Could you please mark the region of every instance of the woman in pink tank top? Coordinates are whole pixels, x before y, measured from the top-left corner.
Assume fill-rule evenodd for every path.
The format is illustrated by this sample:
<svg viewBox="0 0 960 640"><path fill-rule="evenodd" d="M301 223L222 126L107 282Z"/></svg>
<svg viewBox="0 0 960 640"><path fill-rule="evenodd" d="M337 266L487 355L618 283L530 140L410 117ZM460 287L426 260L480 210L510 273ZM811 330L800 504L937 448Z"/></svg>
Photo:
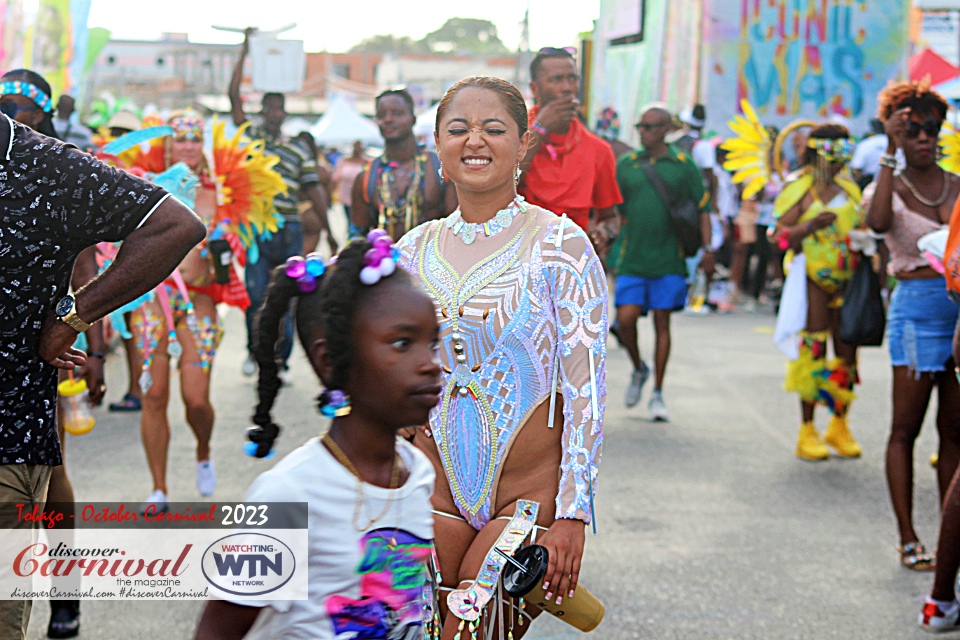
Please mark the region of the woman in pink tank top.
<svg viewBox="0 0 960 640"><path fill-rule="evenodd" d="M921 236L946 226L960 191L960 177L942 169L937 163L938 135L947 110L947 102L925 83L899 83L888 87L880 96L879 117L884 120L889 144L875 182L866 188L863 202L870 228L884 234L891 253L891 272L898 279L889 307L887 340L893 369L892 424L886 454L886 472L900 539L900 563L913 570L933 570L936 560L921 544L912 523L913 451L934 387L938 390L937 428L940 438L938 476L940 495L943 499L960 460L960 387L953 373L952 338L959 311L947 296L944 277L930 266L916 245ZM902 149L907 166L897 173L896 149ZM941 556L947 551L941 546Z"/></svg>

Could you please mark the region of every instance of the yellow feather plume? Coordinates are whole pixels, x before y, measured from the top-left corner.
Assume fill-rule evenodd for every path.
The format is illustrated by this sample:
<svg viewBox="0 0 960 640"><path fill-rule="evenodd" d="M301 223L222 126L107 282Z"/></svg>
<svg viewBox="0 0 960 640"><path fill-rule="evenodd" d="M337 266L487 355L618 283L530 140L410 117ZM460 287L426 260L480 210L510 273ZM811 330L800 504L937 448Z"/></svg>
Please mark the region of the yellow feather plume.
<svg viewBox="0 0 960 640"><path fill-rule="evenodd" d="M761 191L769 180L770 174L769 158L772 141L766 128L762 125L756 112L745 99L741 104L743 115L734 116L728 125L736 136L722 143L720 147L730 152L723 166L726 170L734 172L733 183L744 184L743 198L749 199Z"/></svg>
<svg viewBox="0 0 960 640"><path fill-rule="evenodd" d="M281 176L273 169L279 158L265 155L263 141L249 141L244 135L250 123L240 126L233 137L228 139L225 132L225 123L215 118L213 126L213 152L217 194L217 219L226 224L229 230L237 234L245 246L249 247L257 235L278 230L280 217L275 212L273 201L278 194L287 192L287 188Z"/></svg>
<svg viewBox="0 0 960 640"><path fill-rule="evenodd" d="M940 164L944 170L954 173L960 173L960 131L945 123L939 140L943 155Z"/></svg>

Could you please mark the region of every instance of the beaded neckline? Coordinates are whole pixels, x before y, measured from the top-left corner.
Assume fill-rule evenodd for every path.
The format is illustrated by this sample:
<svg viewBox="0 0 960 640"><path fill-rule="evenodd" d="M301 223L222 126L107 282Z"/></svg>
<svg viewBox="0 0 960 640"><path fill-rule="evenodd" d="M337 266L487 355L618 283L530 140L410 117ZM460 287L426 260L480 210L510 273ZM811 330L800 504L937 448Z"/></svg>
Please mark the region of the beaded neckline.
<svg viewBox="0 0 960 640"><path fill-rule="evenodd" d="M484 223L471 223L464 221L459 208L448 216L445 223L446 227L452 229L454 235L459 235L466 246L472 244L481 231L487 238L495 235L510 226L518 213L526 213L527 209L523 196L517 195L508 207L497 212L491 219Z"/></svg>

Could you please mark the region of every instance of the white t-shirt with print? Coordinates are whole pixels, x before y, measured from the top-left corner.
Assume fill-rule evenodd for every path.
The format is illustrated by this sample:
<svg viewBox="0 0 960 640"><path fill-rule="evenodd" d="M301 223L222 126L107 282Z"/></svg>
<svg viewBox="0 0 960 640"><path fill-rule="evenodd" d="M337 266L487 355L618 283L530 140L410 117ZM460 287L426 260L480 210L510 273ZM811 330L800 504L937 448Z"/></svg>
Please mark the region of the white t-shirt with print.
<svg viewBox="0 0 960 640"><path fill-rule="evenodd" d="M278 462L275 467L256 478L245 497L248 502L308 502L309 599L304 601L235 601L239 605L264 607L246 638L260 640L274 639L405 638L421 637L425 614L424 587L433 547L433 523L430 500L434 486L435 472L427 457L399 437L396 447L410 475L402 487L391 490L363 483L363 504L358 519L361 526L381 512L393 493L393 501L384 516L361 533L354 528L353 520L357 487L356 477L336 460L318 438L313 438Z"/></svg>

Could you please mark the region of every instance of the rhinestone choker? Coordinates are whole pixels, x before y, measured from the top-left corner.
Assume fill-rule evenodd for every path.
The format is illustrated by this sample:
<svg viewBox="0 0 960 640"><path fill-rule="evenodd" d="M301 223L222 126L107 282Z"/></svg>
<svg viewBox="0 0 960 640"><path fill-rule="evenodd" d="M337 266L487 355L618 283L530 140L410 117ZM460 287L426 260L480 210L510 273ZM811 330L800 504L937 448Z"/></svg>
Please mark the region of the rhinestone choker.
<svg viewBox="0 0 960 640"><path fill-rule="evenodd" d="M472 244L481 231L486 237L493 236L511 225L518 212L525 213L527 209L524 198L518 194L508 207L497 212L491 219L484 223L469 223L463 219L459 208L447 217L445 225L452 230L455 235L459 235L466 246Z"/></svg>

